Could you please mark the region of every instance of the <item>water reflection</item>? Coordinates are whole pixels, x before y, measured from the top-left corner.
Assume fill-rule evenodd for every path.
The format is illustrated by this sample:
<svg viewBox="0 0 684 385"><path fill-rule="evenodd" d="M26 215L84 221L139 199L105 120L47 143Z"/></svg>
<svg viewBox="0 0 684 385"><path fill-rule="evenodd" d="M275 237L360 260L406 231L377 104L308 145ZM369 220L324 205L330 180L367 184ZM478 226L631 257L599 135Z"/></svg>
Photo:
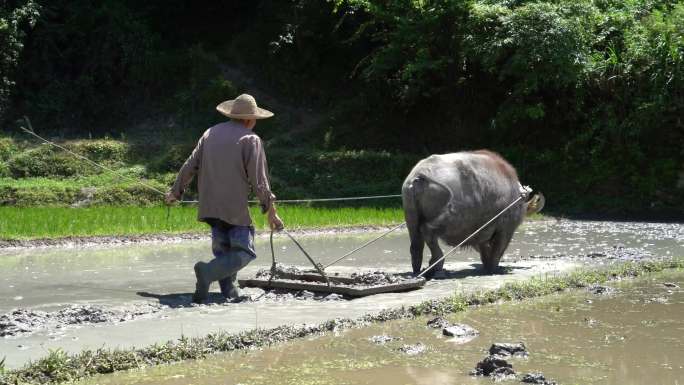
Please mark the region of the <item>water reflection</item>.
<svg viewBox="0 0 684 385"><path fill-rule="evenodd" d="M480 336L467 344L453 344L437 330L425 327L426 319L394 321L356 330L286 343L261 351L237 352L215 356L205 360L93 378L85 384L152 384L161 382L180 385L197 384L380 384L490 384L491 379L470 377L468 373L486 354L492 342L524 342L530 352L529 357L508 359L519 374L540 371L547 377L562 383L623 385L638 384L678 384L684 376L684 297L684 272L672 272L639 280L616 283L617 295L599 296L584 291L552 296L523 303L486 307L448 317L451 322L466 323L480 330ZM419 343L427 345L427 351L410 357L399 350L402 345ZM368 337L383 334L402 338L382 344L372 343ZM666 281L678 283L679 289L662 285Z"/></svg>

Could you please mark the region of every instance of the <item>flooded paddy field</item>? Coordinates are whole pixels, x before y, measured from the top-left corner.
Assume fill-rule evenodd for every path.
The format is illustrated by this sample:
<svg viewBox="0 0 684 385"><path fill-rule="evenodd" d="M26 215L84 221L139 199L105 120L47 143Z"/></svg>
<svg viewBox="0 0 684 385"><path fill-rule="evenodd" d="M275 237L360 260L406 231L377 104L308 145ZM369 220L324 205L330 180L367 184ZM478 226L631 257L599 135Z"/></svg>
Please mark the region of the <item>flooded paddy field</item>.
<svg viewBox="0 0 684 385"><path fill-rule="evenodd" d="M113 247L10 249L0 250L0 316L0 328L10 332L0 339L0 357L6 357L6 366L15 368L46 355L50 349L60 348L74 353L84 349L140 347L176 339L182 336L195 337L218 331L236 332L257 328L268 328L286 324L318 323L337 317L353 318L387 309L447 296L453 293L490 289L508 282L561 273L583 266L600 266L627 259L657 258L684 255L684 228L679 224L565 221L546 220L524 224L517 232L503 259L501 275L480 275L478 255L471 251L458 252L446 261L447 278L430 281L423 289L402 293L390 293L350 300L299 293L292 295L278 295L255 289L245 290L252 300L239 303L223 303L213 285L214 296L208 305L197 306L190 303L194 282L192 267L196 261L211 259L209 242L205 240L142 244ZM398 231L331 268L331 272L349 273L380 270L392 273L407 273L410 269L407 234ZM326 264L377 235L373 234L304 236L300 243L321 263ZM279 262L308 268L306 259L287 239L280 237L276 239L276 255ZM257 239L258 258L240 273L240 277L252 275L271 264L267 238Z"/></svg>
<svg viewBox="0 0 684 385"><path fill-rule="evenodd" d="M432 317L393 321L285 343L257 351L240 351L217 355L207 359L95 377L80 383L89 385L150 384L160 383L178 385L203 384L422 384L429 385L464 384L492 384L492 378L470 375L471 370L486 356L491 345L499 342L524 343L528 356L506 357L516 374L503 383L519 383L526 374L541 372L549 383L626 385L649 384L683 384L684 377L684 271L676 271L650 275L645 278L610 283L606 291L584 290L560 294L523 302L488 306L444 317L448 322L470 325L480 332L473 339L464 342L444 335L441 329L427 326Z"/></svg>

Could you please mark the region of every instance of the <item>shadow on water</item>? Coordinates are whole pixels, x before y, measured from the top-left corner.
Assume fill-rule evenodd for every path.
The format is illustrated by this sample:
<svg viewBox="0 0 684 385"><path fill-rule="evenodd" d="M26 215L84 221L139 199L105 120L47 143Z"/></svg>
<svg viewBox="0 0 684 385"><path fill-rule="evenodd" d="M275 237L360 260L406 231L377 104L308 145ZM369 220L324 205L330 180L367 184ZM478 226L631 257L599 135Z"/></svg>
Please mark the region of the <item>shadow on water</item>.
<svg viewBox="0 0 684 385"><path fill-rule="evenodd" d="M193 293L182 293L160 294L151 293L143 291L140 291L135 293L140 297L149 298L154 298L158 300L160 305L165 305L172 309L194 307L198 305L192 303L192 297ZM215 304L224 304L228 302L224 296L218 293L209 293L209 298L202 303L208 305Z"/></svg>
<svg viewBox="0 0 684 385"><path fill-rule="evenodd" d="M473 263L469 266L472 268L455 270L449 270L445 269L441 272L435 275L432 279L435 280L443 280L462 279L470 277L494 275L508 275L512 274L517 270L529 270L533 267L525 266L499 266L494 273L491 274L484 271L482 264Z"/></svg>
<svg viewBox="0 0 684 385"><path fill-rule="evenodd" d="M486 273L483 269L481 264L471 264L469 269L449 270L445 269L432 279L436 281L444 280L463 279L470 277L493 275L511 275L517 270L528 270L532 267L518 266L499 266L493 274ZM140 297L157 299L161 305L165 305L172 309L181 308L186 308L196 306L192 302L192 293L176 293L162 294L152 293L145 291L139 291L135 293ZM209 305L214 304L224 304L228 302L235 302L227 300L221 294L215 293L210 293L208 299L202 303ZM395 276L407 279L415 277L411 272L396 273ZM282 294L288 290L281 289ZM344 299L354 299L348 297Z"/></svg>

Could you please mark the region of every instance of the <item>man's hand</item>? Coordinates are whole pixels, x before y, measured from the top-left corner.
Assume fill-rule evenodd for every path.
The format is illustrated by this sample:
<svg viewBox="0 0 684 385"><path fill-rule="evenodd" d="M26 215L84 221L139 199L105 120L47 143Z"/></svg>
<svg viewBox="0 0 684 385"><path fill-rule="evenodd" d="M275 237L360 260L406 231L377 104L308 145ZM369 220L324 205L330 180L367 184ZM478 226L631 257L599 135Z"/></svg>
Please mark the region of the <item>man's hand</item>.
<svg viewBox="0 0 684 385"><path fill-rule="evenodd" d="M176 196L171 192L170 192L166 194L165 201L167 205L170 205L174 203L178 200Z"/></svg>
<svg viewBox="0 0 684 385"><path fill-rule="evenodd" d="M280 217L278 216L274 207L272 209L268 211L268 220L270 228L275 231L280 231L284 229L284 224Z"/></svg>

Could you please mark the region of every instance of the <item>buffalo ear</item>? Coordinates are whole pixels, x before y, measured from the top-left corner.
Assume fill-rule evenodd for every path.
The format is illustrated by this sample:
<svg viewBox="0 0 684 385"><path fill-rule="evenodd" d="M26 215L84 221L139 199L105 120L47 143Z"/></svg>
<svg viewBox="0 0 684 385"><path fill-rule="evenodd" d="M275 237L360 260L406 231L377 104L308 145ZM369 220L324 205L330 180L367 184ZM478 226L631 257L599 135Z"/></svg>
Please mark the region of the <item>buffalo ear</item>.
<svg viewBox="0 0 684 385"><path fill-rule="evenodd" d="M540 212L543 208L545 204L545 198L542 193L538 193L533 196L525 203L527 204L526 215L531 215Z"/></svg>

